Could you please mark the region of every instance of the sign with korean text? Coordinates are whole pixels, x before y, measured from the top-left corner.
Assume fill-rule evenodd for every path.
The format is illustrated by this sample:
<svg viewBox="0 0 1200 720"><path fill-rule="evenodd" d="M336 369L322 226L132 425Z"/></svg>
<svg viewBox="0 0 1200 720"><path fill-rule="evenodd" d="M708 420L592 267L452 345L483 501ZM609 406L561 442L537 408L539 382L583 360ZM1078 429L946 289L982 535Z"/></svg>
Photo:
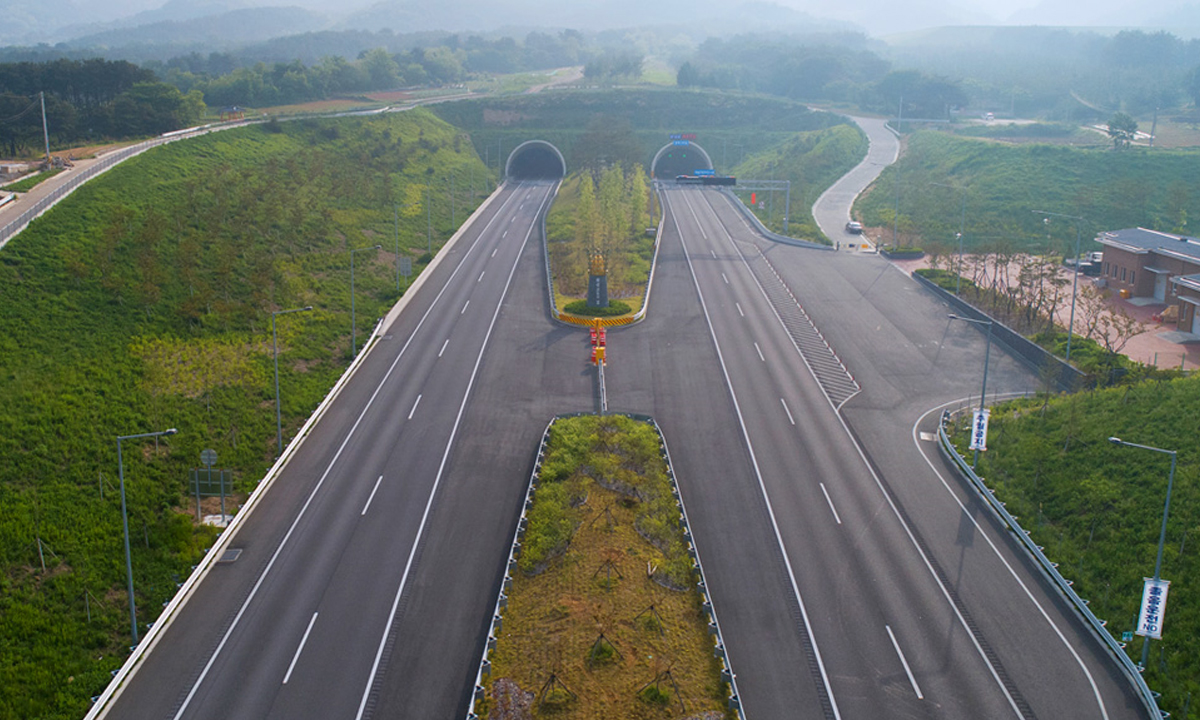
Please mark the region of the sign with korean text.
<svg viewBox="0 0 1200 720"><path fill-rule="evenodd" d="M1143 596L1136 634L1142 636L1155 639L1162 639L1162 626L1170 581L1159 579L1145 578Z"/></svg>
<svg viewBox="0 0 1200 720"><path fill-rule="evenodd" d="M696 135L693 133L671 133L668 138L674 141L675 140L684 140L691 141L696 139Z"/></svg>
<svg viewBox="0 0 1200 720"><path fill-rule="evenodd" d="M969 448L975 450L986 451L986 445L988 426L988 421L990 414L990 409L985 408L980 410L975 411L972 426L972 433Z"/></svg>
<svg viewBox="0 0 1200 720"><path fill-rule="evenodd" d="M689 140L672 140L672 144L676 146L685 146L689 145Z"/></svg>
<svg viewBox="0 0 1200 720"><path fill-rule="evenodd" d="M696 169L693 174L696 176L714 176L716 172L712 169Z"/></svg>

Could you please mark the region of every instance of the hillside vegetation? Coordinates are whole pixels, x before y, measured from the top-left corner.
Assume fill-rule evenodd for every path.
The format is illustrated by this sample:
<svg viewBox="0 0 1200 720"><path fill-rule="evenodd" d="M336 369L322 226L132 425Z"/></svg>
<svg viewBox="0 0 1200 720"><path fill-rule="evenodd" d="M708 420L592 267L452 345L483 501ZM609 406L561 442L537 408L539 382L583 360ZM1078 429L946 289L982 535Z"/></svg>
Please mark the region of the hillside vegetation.
<svg viewBox="0 0 1200 720"><path fill-rule="evenodd" d="M123 444L139 624L145 629L215 536L194 526L186 480L204 448L217 450L220 466L234 470L236 501L254 488L276 453L270 312L311 305L315 311L278 318L283 431L290 436L350 362L350 247L384 246L354 257L359 348L378 318L397 298L393 237L393 203L418 203L401 211L401 249L419 271L426 259L424 190L433 188L435 243L449 236L451 210L446 193L446 176L484 173L470 146L452 128L423 110L370 118L278 123L226 131L157 148L118 166L74 193L0 250L0 458L0 718L80 718L128 653L129 638L115 436L178 428L175 437ZM463 196L456 203L460 221L477 202Z"/></svg>
<svg viewBox="0 0 1200 720"><path fill-rule="evenodd" d="M1153 575L1170 462L1167 455L1110 444L1109 437L1179 452L1164 552L1162 576L1171 581L1162 640L1153 642L1145 677L1150 688L1162 692L1162 707L1177 717L1192 696L1200 696L1200 492L1200 457L1196 449L1196 423L1192 414L1200 401L1200 375L1051 398L1034 398L1007 403L993 410L987 451L980 455L979 473L1052 560L1060 563L1060 570L1116 637L1135 628L1144 577ZM1142 639L1136 636L1126 649L1136 663L1141 659ZM960 452L964 452L969 435L964 426L958 436Z"/></svg>
<svg viewBox="0 0 1200 720"><path fill-rule="evenodd" d="M739 178L790 181L790 209L786 203L785 190L757 191L757 198L764 206L754 208L761 221L771 230L783 233L785 210L789 210L787 234L792 237L829 244L829 240L817 226L811 212L814 203L826 189L861 161L867 152L868 140L857 127L850 125L837 125L829 128L798 133L748 158L733 170ZM737 190L745 204L750 205L750 190Z"/></svg>
<svg viewBox="0 0 1200 720"><path fill-rule="evenodd" d="M898 186L899 190L898 244L949 249L959 228L963 194L954 188L965 188L966 204L963 238L967 250L1011 249L1039 253L1073 253L1075 235L1074 221L1057 218L1046 224L1040 210L1087 218L1082 225L1083 251L1101 249L1089 240L1098 232L1138 226L1170 232L1193 232L1187 221L1200 213L1200 150L1083 148L1046 145L1011 145L957 137L934 131L921 131L906 137L906 149L899 163L887 168L866 194L856 201L853 214L869 226L882 228L881 239L890 242Z"/></svg>

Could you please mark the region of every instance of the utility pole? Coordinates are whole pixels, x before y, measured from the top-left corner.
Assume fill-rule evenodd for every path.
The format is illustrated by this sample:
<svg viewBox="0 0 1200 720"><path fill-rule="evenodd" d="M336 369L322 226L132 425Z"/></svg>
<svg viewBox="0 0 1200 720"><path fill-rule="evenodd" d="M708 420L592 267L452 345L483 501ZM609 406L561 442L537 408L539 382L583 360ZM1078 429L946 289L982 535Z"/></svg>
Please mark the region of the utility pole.
<svg viewBox="0 0 1200 720"><path fill-rule="evenodd" d="M40 94L41 109L42 115L45 144L46 159L48 170L51 164L51 159L49 147L48 132L48 127L45 107L44 92L43 90Z"/></svg>
<svg viewBox="0 0 1200 720"><path fill-rule="evenodd" d="M894 180L895 190L893 223L892 248L897 247L897 241L898 221L899 213L898 209L899 203L899 171L896 169ZM901 94L898 109L898 119L896 131L898 136L898 142L902 127L903 107L903 98Z"/></svg>

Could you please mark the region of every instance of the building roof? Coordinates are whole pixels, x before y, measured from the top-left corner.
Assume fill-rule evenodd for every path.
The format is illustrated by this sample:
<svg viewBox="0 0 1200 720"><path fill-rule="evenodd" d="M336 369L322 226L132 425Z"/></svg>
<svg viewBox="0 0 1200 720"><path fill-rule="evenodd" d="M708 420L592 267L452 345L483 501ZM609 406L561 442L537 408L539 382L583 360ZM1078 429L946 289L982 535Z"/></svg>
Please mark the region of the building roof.
<svg viewBox="0 0 1200 720"><path fill-rule="evenodd" d="M1173 284L1185 287L1195 291L1200 291L1200 274L1193 274L1189 275L1173 277L1171 280L1172 284Z"/></svg>
<svg viewBox="0 0 1200 720"><path fill-rule="evenodd" d="M1154 253L1200 264L1200 239L1141 228L1132 228L1113 231L1103 232L1096 237L1096 241L1104 245L1138 254Z"/></svg>

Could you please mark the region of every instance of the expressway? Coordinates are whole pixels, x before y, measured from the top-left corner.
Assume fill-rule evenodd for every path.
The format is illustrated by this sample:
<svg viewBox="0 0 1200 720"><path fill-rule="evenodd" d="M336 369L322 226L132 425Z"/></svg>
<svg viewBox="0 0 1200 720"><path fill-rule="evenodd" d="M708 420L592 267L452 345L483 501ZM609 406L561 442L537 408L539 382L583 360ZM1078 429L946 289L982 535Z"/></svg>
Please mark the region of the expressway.
<svg viewBox="0 0 1200 720"><path fill-rule="evenodd" d="M667 219L649 318L643 326L612 335L608 376L610 409L653 412L667 434L748 717L872 718L877 717L1141 717L1127 683L1073 615L1010 544L919 433L931 431L934 407L958 401L977 389L981 334L949 325L945 308L879 258L791 249L758 239L724 194L711 190L667 189ZM851 373L838 373L796 332L795 303L775 286L789 286L834 347L844 351ZM993 353L992 387L1001 392L1033 390L1037 380L1005 354Z"/></svg>
<svg viewBox="0 0 1200 720"><path fill-rule="evenodd" d="M1094 643L922 438L940 406L976 392L983 336L945 321L946 309L877 257L783 248L758 238L722 193L671 188L647 321L609 334L609 409L654 414L666 436L749 718L1010 717L1139 717L1131 694ZM595 409L594 373L586 364L587 334L550 323L538 215L550 199L553 183L508 183L445 250L442 261L375 345L230 544L242 555L212 568L105 715L120 718L462 718L538 439L553 414ZM848 367L799 353L794 313L781 298L780 287L791 289ZM992 386L998 392L1030 390L1037 380L1003 353L993 353Z"/></svg>
<svg viewBox="0 0 1200 720"><path fill-rule="evenodd" d="M549 391L534 402L529 388L480 378L486 358L493 376L500 367L489 355L498 344L495 329L519 266L532 267L540 254L539 217L555 186L549 182L507 184L445 252L445 259L378 342L229 545L242 552L235 562L215 565L106 713L116 718L358 718L384 708L386 716L425 717L422 692L445 691L448 677L469 675L478 629L502 570L494 560L496 547L478 541L509 536L532 447L548 415L571 403ZM436 618L428 618L429 577L465 578L478 586L467 592L442 592L434 598ZM411 657L421 646L438 651L420 673L395 673L392 656ZM590 409L591 380L577 372L561 379L562 393L582 398L582 409ZM542 322L538 360L570 335L549 332ZM463 503L480 511L469 524L444 512ZM393 710L387 703L404 701L405 691L419 695L406 710ZM537 429L527 434L518 418L537 417ZM461 684L452 690L451 709L463 703ZM425 546L431 532L440 532L436 547ZM452 645L458 635L467 638L464 648ZM387 680L403 677L400 692ZM482 443L489 451L470 455Z"/></svg>

